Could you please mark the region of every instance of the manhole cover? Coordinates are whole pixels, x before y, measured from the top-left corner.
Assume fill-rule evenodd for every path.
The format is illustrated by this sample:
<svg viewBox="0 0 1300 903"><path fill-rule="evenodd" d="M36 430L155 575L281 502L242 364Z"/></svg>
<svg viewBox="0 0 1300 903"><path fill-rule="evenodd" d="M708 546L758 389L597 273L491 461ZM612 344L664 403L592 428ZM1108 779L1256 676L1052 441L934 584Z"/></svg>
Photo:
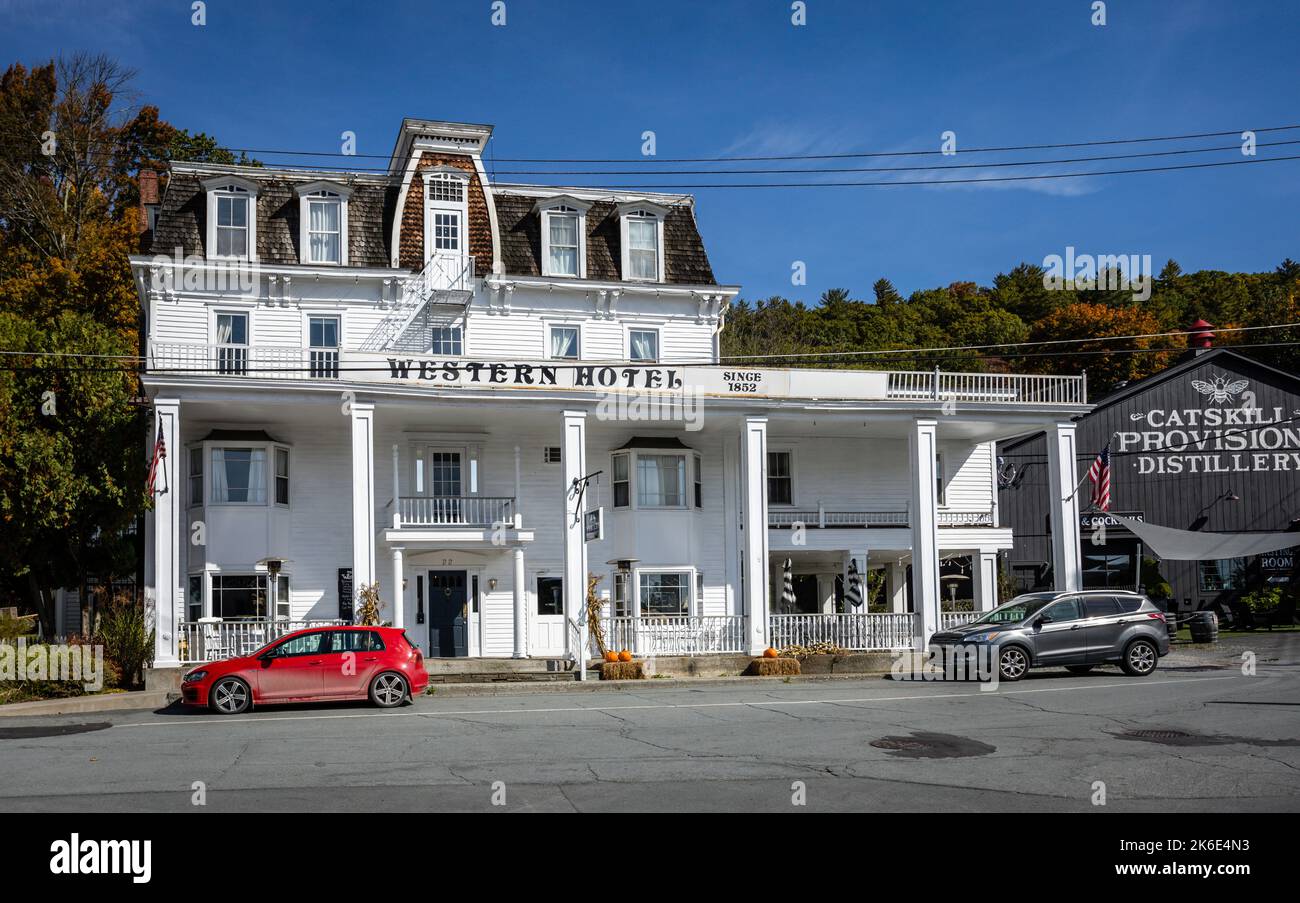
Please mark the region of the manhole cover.
<svg viewBox="0 0 1300 903"><path fill-rule="evenodd" d="M102 730L111 727L111 722L56 725L40 725L0 728L0 740L9 739L30 739L68 735Z"/></svg>
<svg viewBox="0 0 1300 903"><path fill-rule="evenodd" d="M870 745L899 757L922 758L951 758L981 756L997 751L994 746L969 738L945 734L921 732L914 732L909 736L890 736L871 741Z"/></svg>

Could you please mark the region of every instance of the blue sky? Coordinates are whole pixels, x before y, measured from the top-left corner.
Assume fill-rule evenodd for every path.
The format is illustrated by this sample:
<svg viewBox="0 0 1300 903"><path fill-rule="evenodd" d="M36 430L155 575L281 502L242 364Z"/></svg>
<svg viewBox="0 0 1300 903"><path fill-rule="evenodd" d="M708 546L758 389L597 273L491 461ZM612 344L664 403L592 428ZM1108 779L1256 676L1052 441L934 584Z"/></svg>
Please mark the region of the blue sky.
<svg viewBox="0 0 1300 903"><path fill-rule="evenodd" d="M79 48L107 52L137 70L141 100L159 105L165 119L236 147L338 150L341 131L356 132L358 153L387 154L402 116L492 123L494 157L638 157L643 130L654 130L660 158L937 149L942 131L953 130L960 148L1205 132L1300 123L1300 3L1208 0L1110 0L1105 27L1090 25L1091 0L807 1L807 25L795 28L786 0L654 0L644 3L506 0L506 27L491 25L491 0L361 3L207 2L207 26L192 26L190 0L109 3L78 0L0 0L0 61L38 62ZM785 295L812 301L831 286L868 298L875 279L888 276L904 293L967 278L987 284L996 273L1074 246L1080 253L1151 254L1157 270L1171 256L1186 269L1271 270L1283 257L1299 258L1300 161L1212 169L1011 185L696 191L701 225L718 280L742 285L745 298ZM841 166L907 165L903 159L840 161ZM1107 153L1098 149L1079 152L1039 151L1020 159ZM791 285L793 261L807 264L807 286ZM1261 150L1261 154L1300 154L1299 145ZM1110 162L1110 168L1160 164L1157 160ZM1299 130L1259 140L1300 139Z"/></svg>

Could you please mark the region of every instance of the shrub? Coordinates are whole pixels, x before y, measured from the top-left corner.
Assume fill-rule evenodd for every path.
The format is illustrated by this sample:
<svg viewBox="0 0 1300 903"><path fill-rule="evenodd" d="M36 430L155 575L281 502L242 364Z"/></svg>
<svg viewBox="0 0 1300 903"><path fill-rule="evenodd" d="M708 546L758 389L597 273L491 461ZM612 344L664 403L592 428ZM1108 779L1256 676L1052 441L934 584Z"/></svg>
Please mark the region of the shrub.
<svg viewBox="0 0 1300 903"><path fill-rule="evenodd" d="M154 651L154 631L147 628L143 608L128 597L118 595L109 601L99 620L97 639L103 645L106 660L111 663L126 688L135 688L143 685L143 670L152 664Z"/></svg>
<svg viewBox="0 0 1300 903"><path fill-rule="evenodd" d="M1253 614L1261 614L1271 612L1279 608L1282 603L1282 593L1279 587L1265 587L1253 591L1242 596L1241 602L1246 605Z"/></svg>

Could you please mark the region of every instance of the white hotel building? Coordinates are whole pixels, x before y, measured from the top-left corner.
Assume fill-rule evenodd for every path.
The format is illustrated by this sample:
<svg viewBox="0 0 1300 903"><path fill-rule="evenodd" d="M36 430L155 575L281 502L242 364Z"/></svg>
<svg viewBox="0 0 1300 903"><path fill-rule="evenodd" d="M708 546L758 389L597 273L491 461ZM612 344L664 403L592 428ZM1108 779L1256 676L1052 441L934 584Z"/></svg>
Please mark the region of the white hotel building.
<svg viewBox="0 0 1300 903"><path fill-rule="evenodd" d="M1087 411L1083 378L852 370L781 370L720 364L719 336L739 287L717 283L697 229L693 198L490 183L481 158L490 127L406 119L385 172L344 173L176 163L158 207L150 211L152 250L132 259L148 329L146 389L168 452L147 530L146 595L154 607L157 667L227 655L307 622L351 618L358 588L378 582L385 617L433 656L574 658L590 573L599 578L610 640L645 654L757 653L767 646L826 639L852 650L920 644L949 618L941 601L940 561L963 561L977 608L996 604L996 554L1012 547L1012 532L998 520L994 442L1043 429L1048 436L1054 571L1063 589L1080 579L1073 416ZM849 568L884 572L883 612L843 601ZM780 602L787 559L798 598L793 610ZM667 405L686 419L652 419Z"/></svg>

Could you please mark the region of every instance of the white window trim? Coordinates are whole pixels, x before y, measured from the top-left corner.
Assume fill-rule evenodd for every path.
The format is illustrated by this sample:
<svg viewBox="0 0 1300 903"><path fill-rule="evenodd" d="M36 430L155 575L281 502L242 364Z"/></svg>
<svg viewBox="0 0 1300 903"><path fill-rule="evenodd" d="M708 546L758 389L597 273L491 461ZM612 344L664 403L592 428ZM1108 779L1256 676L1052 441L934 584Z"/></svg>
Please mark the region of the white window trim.
<svg viewBox="0 0 1300 903"><path fill-rule="evenodd" d="M539 200L535 207L540 219L540 236L541 272L543 276L550 277L587 279L587 270L586 215L592 204L567 195ZM577 220L577 273L555 273L550 271L550 239L549 218L553 213L575 216ZM557 208L568 208L573 212L564 212Z"/></svg>
<svg viewBox="0 0 1300 903"><path fill-rule="evenodd" d="M428 167L420 171L424 205L424 258L426 262L431 259L434 253L433 212L457 212L460 216L460 242L459 257L469 257L468 197L471 183L471 174L456 167L444 166ZM462 198L460 203L430 199L429 194L430 182L437 180L433 177L457 179L462 182ZM451 255L450 252L444 251L440 253Z"/></svg>
<svg viewBox="0 0 1300 903"><path fill-rule="evenodd" d="M208 328L209 344L215 365L218 347L226 347L217 340L218 318L222 315L242 315L247 319L246 340L242 347L246 349L245 368L252 368L256 307L251 303L221 303L223 304L208 306ZM227 376L236 374L222 374L214 373L215 376Z"/></svg>
<svg viewBox="0 0 1300 903"><path fill-rule="evenodd" d="M788 446L769 446L766 450L769 454L776 453L782 453L790 455L790 473L791 499L790 503L773 503L769 498L769 508L776 508L790 510L798 507L798 488L797 476L798 472L797 461L797 452L795 448ZM764 463L765 479L770 478L770 469L766 461Z"/></svg>
<svg viewBox="0 0 1300 903"><path fill-rule="evenodd" d="M685 617L696 617L700 612L701 600L697 598L697 568L693 566L641 566L632 569L632 607L636 617L674 617L670 616L643 615L640 588L640 578L641 574L688 574L688 610Z"/></svg>
<svg viewBox="0 0 1300 903"><path fill-rule="evenodd" d="M348 266L349 250L348 203L353 190L341 184L328 181L317 181L297 186L296 191L299 198L299 234L300 262L305 265L336 266ZM318 197L311 197L321 192L335 193L340 209L340 259L336 261L323 261L310 259L309 201L323 199ZM335 200L330 197L322 200Z"/></svg>
<svg viewBox="0 0 1300 903"><path fill-rule="evenodd" d="M257 242L258 184L249 180L234 176L223 176L202 181L202 185L206 193L205 217L206 221L206 250L208 259L257 261ZM247 255L220 255L216 254L217 242L217 198L224 196L246 198L248 202L247 219ZM230 187L242 189L244 193L229 192Z"/></svg>
<svg viewBox="0 0 1300 903"><path fill-rule="evenodd" d="M581 322L543 319L544 327L544 341L545 345L541 358L548 360L582 360L585 343L585 338L583 334L583 326ZM560 358L552 355L551 331L556 328L564 328L575 329L578 334L577 358Z"/></svg>
<svg viewBox="0 0 1300 903"><path fill-rule="evenodd" d="M625 324L624 333L624 360L632 362L632 351L631 332L654 332L657 336L656 344L657 350L657 355L654 362L637 362L641 363L659 363L663 358L664 349L663 344L663 330L660 324L636 324Z"/></svg>
<svg viewBox="0 0 1300 903"><path fill-rule="evenodd" d="M698 511L694 506L693 455L702 455L697 449L687 448L653 449L628 449L612 452L610 464L611 486L611 508L615 510L670 511ZM686 459L684 470L685 484L683 488L683 505L643 505L639 503L638 459L642 456L668 456ZM615 507L613 503L613 459L621 455L628 458L628 505Z"/></svg>
<svg viewBox="0 0 1300 903"><path fill-rule="evenodd" d="M621 280L629 282L646 282L663 283L665 279L664 240L664 223L669 208L647 201L638 201L621 204L617 208L620 220ZM647 280L631 277L629 230L629 223L634 214L649 214L644 218L653 219L656 223L657 265L655 278Z"/></svg>

